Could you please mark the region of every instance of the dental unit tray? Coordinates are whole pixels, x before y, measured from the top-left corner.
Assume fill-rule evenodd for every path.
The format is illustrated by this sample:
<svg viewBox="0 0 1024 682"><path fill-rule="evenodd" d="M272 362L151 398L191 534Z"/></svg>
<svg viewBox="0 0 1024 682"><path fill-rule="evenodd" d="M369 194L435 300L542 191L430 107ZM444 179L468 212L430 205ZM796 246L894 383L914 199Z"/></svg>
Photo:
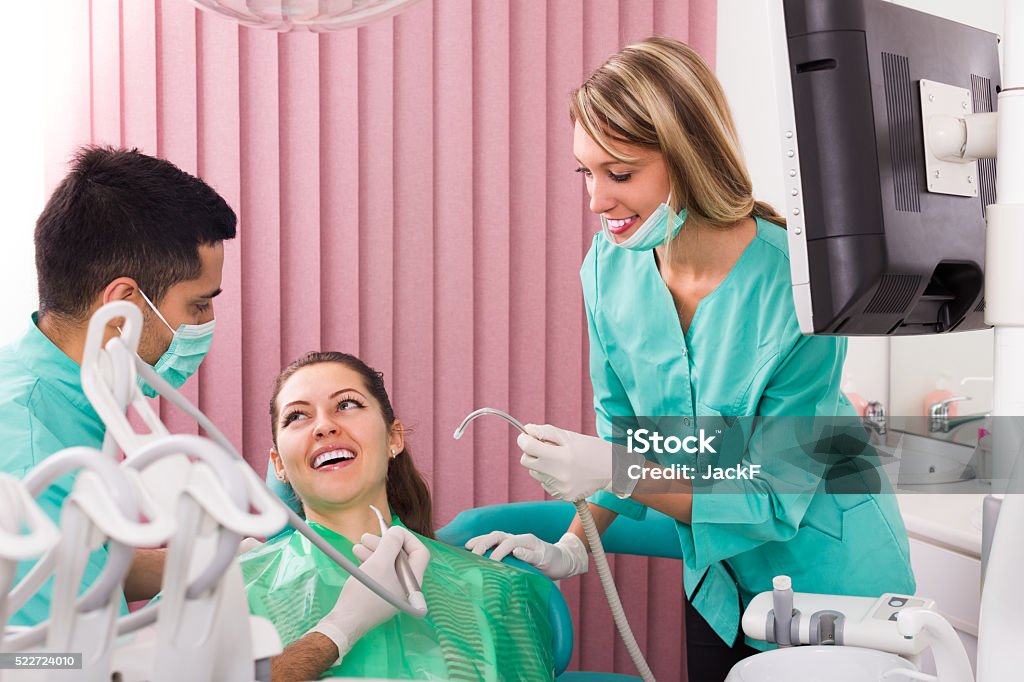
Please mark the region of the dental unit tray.
<svg viewBox="0 0 1024 682"><path fill-rule="evenodd" d="M792 612L789 639L795 645L835 645L854 646L885 651L904 656L917 656L929 645L928 637L920 636L907 639L899 630L897 619L902 612L912 609L936 610L934 600L905 595L887 593L877 598L818 594L794 592L792 596ZM743 631L747 636L761 641L776 642L773 591L759 593L750 603L744 613L741 623Z"/></svg>

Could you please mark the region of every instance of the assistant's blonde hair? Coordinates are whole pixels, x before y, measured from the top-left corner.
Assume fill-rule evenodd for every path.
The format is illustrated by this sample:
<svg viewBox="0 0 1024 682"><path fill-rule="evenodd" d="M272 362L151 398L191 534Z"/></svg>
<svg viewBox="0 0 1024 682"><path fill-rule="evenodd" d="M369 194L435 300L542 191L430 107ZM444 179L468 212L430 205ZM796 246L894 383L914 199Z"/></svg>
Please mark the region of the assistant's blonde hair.
<svg viewBox="0 0 1024 682"><path fill-rule="evenodd" d="M657 150L662 154L668 167L673 210L685 209L713 226L729 227L750 216L762 217L785 228L785 220L767 203L756 201L752 195L752 184L740 153L738 139L727 102L719 82L699 55L685 44L665 37L654 36L623 49L608 59L571 96L570 115L605 152L624 163L635 163L636 159L623 156L613 145L629 144Z"/></svg>

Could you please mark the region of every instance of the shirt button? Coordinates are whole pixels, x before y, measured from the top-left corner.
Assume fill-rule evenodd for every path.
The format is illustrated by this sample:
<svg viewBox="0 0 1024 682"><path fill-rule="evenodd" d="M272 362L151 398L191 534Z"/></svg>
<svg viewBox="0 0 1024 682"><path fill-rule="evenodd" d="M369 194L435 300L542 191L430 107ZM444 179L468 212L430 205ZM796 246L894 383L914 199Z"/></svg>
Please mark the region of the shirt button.
<svg viewBox="0 0 1024 682"><path fill-rule="evenodd" d="M690 418L684 418L683 420L684 426L690 426Z"/></svg>

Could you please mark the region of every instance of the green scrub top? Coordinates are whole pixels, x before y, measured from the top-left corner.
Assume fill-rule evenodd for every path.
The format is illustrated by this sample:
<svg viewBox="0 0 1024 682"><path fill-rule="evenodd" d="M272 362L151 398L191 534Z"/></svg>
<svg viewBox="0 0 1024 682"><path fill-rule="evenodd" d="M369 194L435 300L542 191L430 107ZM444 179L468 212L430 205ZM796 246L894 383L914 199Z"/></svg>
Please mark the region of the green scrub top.
<svg viewBox="0 0 1024 682"><path fill-rule="evenodd" d="M660 274L653 253L617 248L598 232L581 270L590 341L590 366L599 436L612 439L612 418L637 416L699 418L773 416L833 417L857 415L839 388L847 339L800 334L793 301L785 230L758 218L756 235L721 284L699 303L687 332L683 332L672 296ZM688 599L726 644L734 644L743 610L756 593L772 589L772 577L783 573L792 577L794 590L802 592L870 596L891 592L913 594L915 587L906 532L892 489L878 494L797 494L774 487L778 480L769 475L752 480L731 482L732 494L693 494L692 523L677 525L684 561L684 585ZM643 519L647 507L600 490L589 501L635 519ZM743 459L771 471L773 452L750 449ZM748 639L747 644L763 650L773 645Z"/></svg>
<svg viewBox="0 0 1024 682"><path fill-rule="evenodd" d="M22 479L33 466L60 450L74 446L101 448L105 432L104 425L84 394L81 384L81 368L49 340L36 326L37 317L34 313L28 329L19 340L0 348L0 444L0 471ZM11 625L30 626L48 619L53 585L52 576L9 621ZM71 491L75 478L74 473L59 479L37 498L39 505L54 522L58 524L61 505ZM91 554L84 570L83 589L92 583L102 570L106 560L106 550L102 548ZM35 562L19 562L16 581L26 574ZM127 606L122 598L121 613L127 614Z"/></svg>

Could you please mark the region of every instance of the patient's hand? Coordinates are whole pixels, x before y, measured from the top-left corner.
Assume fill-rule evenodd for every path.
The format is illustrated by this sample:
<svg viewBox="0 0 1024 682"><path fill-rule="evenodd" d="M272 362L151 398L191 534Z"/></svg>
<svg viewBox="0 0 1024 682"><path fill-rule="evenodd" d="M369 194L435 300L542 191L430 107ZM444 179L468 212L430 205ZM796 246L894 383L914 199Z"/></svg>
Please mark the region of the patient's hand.
<svg viewBox="0 0 1024 682"><path fill-rule="evenodd" d="M482 555L490 548L494 548L490 558L500 562L510 553L516 558L530 564L552 580L560 580L585 573L588 569L588 558L587 551L581 540L575 534L567 533L555 544L548 543L531 534L514 535L501 531L495 531L470 539L466 544L466 548L478 555Z"/></svg>

